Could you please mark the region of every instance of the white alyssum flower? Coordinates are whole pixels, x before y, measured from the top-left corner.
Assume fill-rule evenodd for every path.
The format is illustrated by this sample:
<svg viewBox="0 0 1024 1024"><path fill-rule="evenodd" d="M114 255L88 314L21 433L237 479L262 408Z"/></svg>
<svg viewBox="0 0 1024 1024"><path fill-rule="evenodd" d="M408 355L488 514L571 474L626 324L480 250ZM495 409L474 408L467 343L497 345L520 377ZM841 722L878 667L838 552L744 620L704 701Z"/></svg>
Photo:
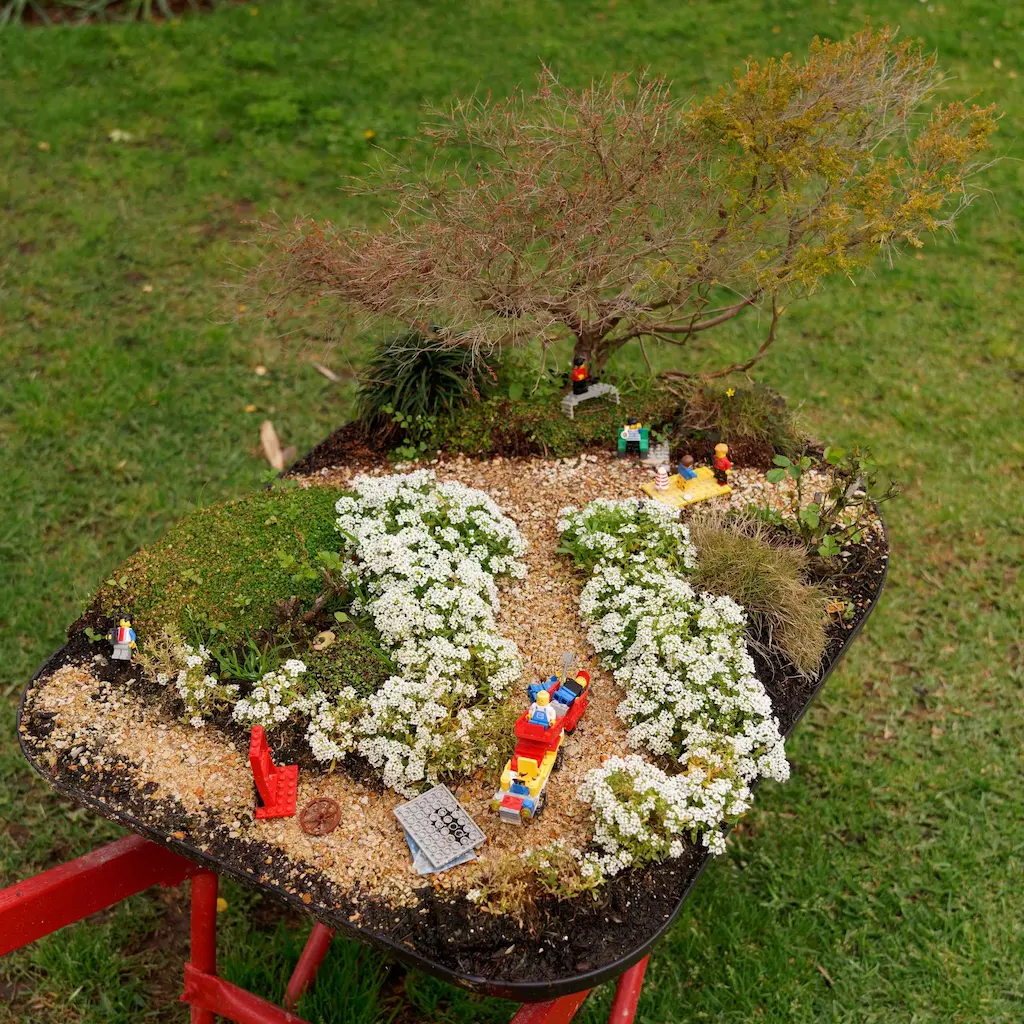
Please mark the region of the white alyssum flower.
<svg viewBox="0 0 1024 1024"><path fill-rule="evenodd" d="M236 699L239 687L234 684L221 684L216 676L205 671L210 658L210 651L203 644L195 648L183 641L175 644L173 653L176 663L183 666L174 678L174 686L185 707L189 722L195 728L201 728L218 705ZM157 678L160 683L170 683L171 677L163 673L159 673Z"/></svg>
<svg viewBox="0 0 1024 1024"><path fill-rule="evenodd" d="M277 672L266 673L252 689L247 697L239 699L235 704L233 714L235 721L245 724L262 726L266 729L282 724L298 714L309 714L310 705L300 678L306 671L306 665L298 659L288 659Z"/></svg>
<svg viewBox="0 0 1024 1024"><path fill-rule="evenodd" d="M751 782L762 776L784 781L790 770L769 696L756 676L743 633L745 614L732 599L696 592L683 575L696 563L688 531L674 510L657 502L596 501L581 509L563 509L559 519L563 546L592 573L580 596L580 616L588 626L588 638L627 695L616 711L629 726L629 744L679 761L680 775L658 777L640 766L659 771L639 757L615 767L620 790L628 777L642 780L648 803L659 792L670 792L677 804L663 829L668 836L697 835L716 854L725 847L718 825L739 815L749 806ZM604 766L583 786L600 822L618 822L594 837L603 851L594 867L609 876L628 865L635 853L623 839L641 828L632 810L613 811L611 787L600 785L609 774ZM653 840L646 834L641 847L650 852ZM676 846L664 846L662 856L673 856Z"/></svg>
<svg viewBox="0 0 1024 1024"><path fill-rule="evenodd" d="M609 758L600 768L589 771L578 793L580 799L591 805L594 816L594 843L599 849L582 855L581 870L587 874L598 871L609 877L632 865L639 865L679 855L683 852L683 836L702 841L714 854L725 852L724 836L719 826L724 819L740 814L750 805L750 792L744 787L738 791L728 779L711 779L699 768L693 767L681 773L669 775L638 755Z"/></svg>
<svg viewBox="0 0 1024 1024"><path fill-rule="evenodd" d="M487 706L503 699L522 672L516 644L499 634L495 616L499 605L497 578L526 575L521 560L527 546L517 527L485 493L454 482L437 482L432 471L419 470L385 477L358 476L353 482L354 496L342 496L336 505L345 553L353 557L347 571L354 591L362 596L353 603L353 611L369 613L397 670L377 691L358 704L344 697L354 722L325 705L320 708L315 755L322 760L332 759L344 744L333 739L339 729L351 728L345 739L382 772L385 784L409 795L444 770L465 771L481 763L483 753L472 751L472 729Z"/></svg>

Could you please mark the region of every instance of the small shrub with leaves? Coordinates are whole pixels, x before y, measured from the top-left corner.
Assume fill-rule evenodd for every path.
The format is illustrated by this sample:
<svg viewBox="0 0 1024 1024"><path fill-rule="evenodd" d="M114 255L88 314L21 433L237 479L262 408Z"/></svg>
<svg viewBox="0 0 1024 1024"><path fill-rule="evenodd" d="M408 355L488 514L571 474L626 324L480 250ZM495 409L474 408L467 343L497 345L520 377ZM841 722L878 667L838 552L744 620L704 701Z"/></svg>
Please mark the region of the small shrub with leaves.
<svg viewBox="0 0 1024 1024"><path fill-rule="evenodd" d="M683 839L700 840L715 854L724 852L725 842L720 823L734 821L750 806L750 789L733 787L728 778L717 777L702 766L693 763L685 772L669 775L640 756L610 757L601 767L589 771L579 792L580 799L591 806L594 816L594 843L600 852L585 854L582 864L583 875L616 875L624 869L679 856L683 853Z"/></svg>
<svg viewBox="0 0 1024 1024"><path fill-rule="evenodd" d="M183 640L174 629L165 627L147 640L138 658L141 667L161 684L173 685L184 706L184 715L194 727L199 728L219 709L231 705L238 697L239 685L220 682L217 676L207 671L212 657L210 651L202 645L194 647Z"/></svg>
<svg viewBox="0 0 1024 1024"><path fill-rule="evenodd" d="M481 865L466 894L466 899L484 911L516 920L520 925L537 916L536 907L538 898L570 899L586 893L595 894L605 879L592 858L587 860L583 852L561 840L554 840L543 847L529 849L518 855L509 853Z"/></svg>
<svg viewBox="0 0 1024 1024"><path fill-rule="evenodd" d="M799 434L793 415L782 396L772 389L757 383L735 387L700 378L687 378L672 385L672 389L683 401L685 427L692 431L713 431L729 442L741 438L768 443L777 450L787 451L795 448L799 441Z"/></svg>
<svg viewBox="0 0 1024 1024"><path fill-rule="evenodd" d="M859 542L862 538L868 512L875 506L891 499L899 493L899 486L892 480L880 487L878 470L869 450L855 445L850 450L829 446L824 451L824 468L827 478L824 490L812 493L810 502L806 501L806 475L816 465L808 455L791 458L778 454L774 460L776 466L767 473L768 482L777 484L788 478L794 483L791 507L787 515L774 517L779 524L797 534L807 547L826 559L839 554L845 544Z"/></svg>

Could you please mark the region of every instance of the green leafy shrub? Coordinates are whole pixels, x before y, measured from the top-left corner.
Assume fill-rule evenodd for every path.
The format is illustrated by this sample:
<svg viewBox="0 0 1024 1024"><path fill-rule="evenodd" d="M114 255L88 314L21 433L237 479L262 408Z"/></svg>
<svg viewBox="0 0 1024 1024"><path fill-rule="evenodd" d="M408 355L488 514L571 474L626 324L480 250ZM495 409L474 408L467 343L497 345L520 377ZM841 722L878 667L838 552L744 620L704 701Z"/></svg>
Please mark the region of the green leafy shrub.
<svg viewBox="0 0 1024 1024"><path fill-rule="evenodd" d="M767 473L768 482L777 484L792 479L791 506L787 515L769 509L763 517L797 534L808 548L827 559L839 554L845 544L860 542L868 513L876 506L895 497L900 487L892 480L880 484L878 469L869 450L855 445L849 450L831 446L824 450L824 468L827 480L823 490L814 492L809 502L805 501L807 472L816 467L809 455L791 458L780 454L774 458L775 467Z"/></svg>
<svg viewBox="0 0 1024 1024"><path fill-rule="evenodd" d="M163 539L133 555L101 588L96 599L101 610L112 615L130 611L141 645L163 628L173 628L193 642L215 643L218 648L229 648L281 630L280 601L290 598L295 609L309 609L329 588L323 553L336 555L340 543L335 524L335 505L340 492L329 488L316 487L307 489L280 489L250 494L238 500L196 510L175 524ZM322 610L332 611L327 602Z"/></svg>
<svg viewBox="0 0 1024 1024"><path fill-rule="evenodd" d="M636 382L618 382L623 404L618 406L606 399L596 399L577 410L575 418L570 421L559 409L557 393L544 390L531 394L523 381L523 396L515 400L508 398L508 388L459 412L459 416L439 423L432 445L447 451L471 454L496 452L505 455L536 454L567 458L598 445L612 452L627 409L655 427L665 426L679 414L679 399L647 380Z"/></svg>
<svg viewBox="0 0 1024 1024"><path fill-rule="evenodd" d="M827 644L828 596L824 589L804 582L807 554L803 548L779 542L764 525L752 518L725 518L721 513L703 512L689 522L691 538L697 549L697 561L693 573L693 584L706 592L730 597L743 607L752 619L765 626L772 645L778 647L803 674L818 670Z"/></svg>
<svg viewBox="0 0 1024 1024"><path fill-rule="evenodd" d="M799 443L800 437L793 415L782 396L772 389L758 383L738 387L728 386L706 379L693 378L680 381L672 387L683 401L683 426L691 431L716 431L726 442L741 438L766 442L778 451L791 451Z"/></svg>
<svg viewBox="0 0 1024 1024"><path fill-rule="evenodd" d="M395 424L395 417L401 417L400 426L419 423L428 418L446 416L480 398L493 385L494 375L484 363L474 360L471 351L462 348L447 346L427 338L419 331L410 331L382 343L371 358L361 376L361 383L357 392L357 419L369 430L387 429Z"/></svg>

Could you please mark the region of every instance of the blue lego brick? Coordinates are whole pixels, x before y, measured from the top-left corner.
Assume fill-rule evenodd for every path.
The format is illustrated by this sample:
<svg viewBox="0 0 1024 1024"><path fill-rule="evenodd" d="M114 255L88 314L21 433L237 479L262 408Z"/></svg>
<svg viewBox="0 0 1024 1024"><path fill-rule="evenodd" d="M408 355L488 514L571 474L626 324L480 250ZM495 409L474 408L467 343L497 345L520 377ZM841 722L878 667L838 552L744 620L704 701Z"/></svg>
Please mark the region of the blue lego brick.
<svg viewBox="0 0 1024 1024"><path fill-rule="evenodd" d="M522 796L527 796L529 792L528 786L518 781L513 781L509 790L512 794Z"/></svg>

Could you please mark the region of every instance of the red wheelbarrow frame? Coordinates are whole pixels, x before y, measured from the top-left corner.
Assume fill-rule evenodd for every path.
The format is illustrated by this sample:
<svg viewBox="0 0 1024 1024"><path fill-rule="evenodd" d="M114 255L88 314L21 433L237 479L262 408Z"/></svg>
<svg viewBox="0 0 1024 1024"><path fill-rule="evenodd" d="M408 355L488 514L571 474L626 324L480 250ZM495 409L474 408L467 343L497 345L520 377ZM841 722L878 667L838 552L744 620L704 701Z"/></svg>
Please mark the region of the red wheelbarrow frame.
<svg viewBox="0 0 1024 1024"><path fill-rule="evenodd" d="M191 879L190 960L184 964L184 991L181 999L191 1006L191 1024L213 1024L215 1015L240 1024L307 1024L290 1010L313 981L334 936L333 930L316 922L289 981L284 1009L220 978L216 972L216 930L218 874L140 836L130 836L0 891L0 956L155 885L171 888ZM541 1003L523 1004L510 1024L565 1024L572 1020L590 991L586 990ZM619 977L608 1024L632 1024L648 960L646 956Z"/></svg>

